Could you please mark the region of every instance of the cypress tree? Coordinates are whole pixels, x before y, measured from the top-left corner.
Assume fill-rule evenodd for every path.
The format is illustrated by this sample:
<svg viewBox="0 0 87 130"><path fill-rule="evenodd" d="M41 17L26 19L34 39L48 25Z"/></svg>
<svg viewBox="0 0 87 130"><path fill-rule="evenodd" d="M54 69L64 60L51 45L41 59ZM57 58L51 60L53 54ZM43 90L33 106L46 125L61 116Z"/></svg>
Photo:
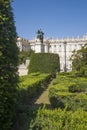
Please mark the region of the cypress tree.
<svg viewBox="0 0 87 130"><path fill-rule="evenodd" d="M16 42L17 37L16 30L14 23L14 19L12 11L11 2L11 0L0 0L0 129L3 130L10 130L12 125L13 118L14 118L15 109L17 101L17 92L18 84L17 86L18 80L17 68L18 62L18 54L19 52L17 47Z"/></svg>

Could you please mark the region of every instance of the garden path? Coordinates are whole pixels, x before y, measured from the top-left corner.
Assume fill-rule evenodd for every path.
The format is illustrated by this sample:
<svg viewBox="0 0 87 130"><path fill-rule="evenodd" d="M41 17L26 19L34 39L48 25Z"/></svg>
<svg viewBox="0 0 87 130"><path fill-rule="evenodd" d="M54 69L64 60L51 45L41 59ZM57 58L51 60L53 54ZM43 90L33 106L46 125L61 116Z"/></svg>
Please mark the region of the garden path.
<svg viewBox="0 0 87 130"><path fill-rule="evenodd" d="M29 123L31 119L32 116L32 109L34 113L35 112L37 111L37 110L45 105L46 108L51 108L51 106L48 95L49 95L49 93L50 83L47 88L40 92L38 91L37 95L34 96L36 97L34 97L22 106L21 105L21 109L18 113L16 122L12 130L28 130ZM31 112L29 112L30 110Z"/></svg>

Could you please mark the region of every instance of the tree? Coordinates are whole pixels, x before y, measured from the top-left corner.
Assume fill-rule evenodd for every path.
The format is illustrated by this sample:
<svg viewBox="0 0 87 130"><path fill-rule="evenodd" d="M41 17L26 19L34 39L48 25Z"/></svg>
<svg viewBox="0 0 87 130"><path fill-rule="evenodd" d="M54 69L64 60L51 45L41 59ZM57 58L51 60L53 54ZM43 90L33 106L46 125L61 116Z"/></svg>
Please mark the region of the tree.
<svg viewBox="0 0 87 130"><path fill-rule="evenodd" d="M15 110L17 99L17 92L18 84L17 86L18 80L17 68L18 62L18 52L19 54L18 48L16 44L16 37L17 39L16 29L14 24L14 20L11 5L11 0L0 0L0 129L3 130L10 130L10 129L12 125L12 121L14 117Z"/></svg>
<svg viewBox="0 0 87 130"><path fill-rule="evenodd" d="M87 75L87 42L80 50L76 51L74 51L72 57L71 56L72 63L72 67L73 71L77 71L77 73L79 73L81 75Z"/></svg>
<svg viewBox="0 0 87 130"><path fill-rule="evenodd" d="M31 56L34 52L31 48L29 51L21 51L19 54L19 64L25 63L27 58L30 58Z"/></svg>

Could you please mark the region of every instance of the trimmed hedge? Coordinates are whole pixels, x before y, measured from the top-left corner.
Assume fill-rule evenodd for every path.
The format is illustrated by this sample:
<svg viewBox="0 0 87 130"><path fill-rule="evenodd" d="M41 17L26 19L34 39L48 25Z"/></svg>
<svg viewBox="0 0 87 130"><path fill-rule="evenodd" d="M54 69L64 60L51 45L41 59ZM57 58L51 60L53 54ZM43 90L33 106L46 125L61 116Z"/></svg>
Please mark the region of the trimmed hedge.
<svg viewBox="0 0 87 130"><path fill-rule="evenodd" d="M58 54L46 53L35 53L33 54L32 55L30 61L29 69L29 73L37 72L46 73L54 73L60 71L60 66L59 55Z"/></svg>
<svg viewBox="0 0 87 130"><path fill-rule="evenodd" d="M76 84L78 83L74 83L70 85L69 88L69 92L75 93L76 92L85 92L85 90L87 86L86 86L83 84L78 84L80 83Z"/></svg>
<svg viewBox="0 0 87 130"><path fill-rule="evenodd" d="M20 101L18 102L23 103L27 103L27 100L29 103L29 99L30 99L39 91L45 88L46 88L49 83L51 79L51 74L46 74L42 73L44 74L38 73L34 73L30 74L26 76L20 77L20 81L19 88L20 98L19 99Z"/></svg>
<svg viewBox="0 0 87 130"><path fill-rule="evenodd" d="M86 112L81 109L78 110L74 112L70 111L63 110L59 109L51 110L46 109L42 108L44 109L39 109L35 119L31 121L30 125L28 130L87 130L87 112Z"/></svg>
<svg viewBox="0 0 87 130"><path fill-rule="evenodd" d="M87 79L84 77L78 77L77 79L75 78L71 78L71 75L69 78L69 75L64 76L61 74L62 75L58 75L56 79L53 80L53 84L50 87L49 93L49 97L52 107L56 108L60 107L61 108L65 108L66 104L68 105L68 110L75 110L81 107L82 108L85 110L87 110Z"/></svg>

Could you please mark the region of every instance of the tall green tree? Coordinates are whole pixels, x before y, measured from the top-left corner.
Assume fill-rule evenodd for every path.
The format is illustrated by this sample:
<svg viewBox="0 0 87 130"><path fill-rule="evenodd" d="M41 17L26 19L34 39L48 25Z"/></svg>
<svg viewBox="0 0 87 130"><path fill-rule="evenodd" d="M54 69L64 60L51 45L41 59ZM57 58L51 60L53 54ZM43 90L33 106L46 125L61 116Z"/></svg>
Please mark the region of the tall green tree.
<svg viewBox="0 0 87 130"><path fill-rule="evenodd" d="M76 51L74 51L72 57L71 56L72 63L72 67L73 71L75 71L79 74L83 75L87 75L87 42L80 50Z"/></svg>
<svg viewBox="0 0 87 130"><path fill-rule="evenodd" d="M15 110L17 99L17 92L18 84L17 86L18 80L17 68L18 62L18 49L16 43L16 36L17 38L16 29L14 23L13 12L12 14L11 0L0 0L0 129L3 130L10 130L10 129L12 125L12 121L14 117Z"/></svg>

